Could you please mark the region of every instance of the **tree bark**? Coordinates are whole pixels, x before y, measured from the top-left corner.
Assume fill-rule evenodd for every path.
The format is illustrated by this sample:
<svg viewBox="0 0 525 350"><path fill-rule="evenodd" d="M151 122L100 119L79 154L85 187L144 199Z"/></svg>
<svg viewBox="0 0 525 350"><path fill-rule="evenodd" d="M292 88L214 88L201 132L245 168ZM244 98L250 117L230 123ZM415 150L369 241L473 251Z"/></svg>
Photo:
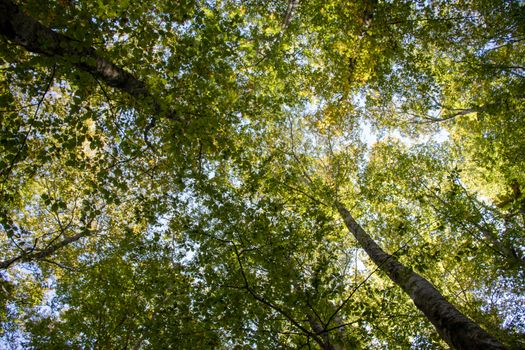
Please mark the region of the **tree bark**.
<svg viewBox="0 0 525 350"><path fill-rule="evenodd" d="M315 334L320 336L322 340L320 345L323 350L345 350L343 346L334 343L330 341L329 333L321 323L317 320L315 316L310 313L307 316L310 326Z"/></svg>
<svg viewBox="0 0 525 350"><path fill-rule="evenodd" d="M145 83L123 69L98 54L94 48L88 46L81 42L62 34L56 32L46 27L31 17L24 14L20 7L9 0L0 0L0 34L15 44L23 47L31 52L64 59L71 63L79 69L88 73L112 87L120 90L137 99L150 102L155 113L162 113L159 101L149 91ZM171 119L175 118L175 113L163 113L163 116Z"/></svg>
<svg viewBox="0 0 525 350"><path fill-rule="evenodd" d="M415 304L435 327L441 337L452 347L462 350L499 350L506 348L470 319L464 315L443 297L437 289L427 280L399 262L392 256L383 251L379 246L354 219L344 205L336 201L335 205L346 226L376 265L388 275L390 279L402 288L408 294Z"/></svg>
<svg viewBox="0 0 525 350"><path fill-rule="evenodd" d="M39 260L44 259L52 255L58 250L78 240L83 237L89 236L94 232L87 230L65 238L63 240L44 249L36 251L30 251L25 254L9 259L0 262L0 269L7 269L12 265L17 262L24 262L35 261Z"/></svg>

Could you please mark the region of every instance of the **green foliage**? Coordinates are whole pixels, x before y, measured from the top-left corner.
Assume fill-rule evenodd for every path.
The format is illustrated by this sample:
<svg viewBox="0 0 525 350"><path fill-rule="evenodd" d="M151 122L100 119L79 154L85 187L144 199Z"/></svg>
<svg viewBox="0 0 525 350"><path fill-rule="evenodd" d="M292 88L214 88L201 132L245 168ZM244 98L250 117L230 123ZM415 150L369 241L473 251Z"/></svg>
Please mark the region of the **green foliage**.
<svg viewBox="0 0 525 350"><path fill-rule="evenodd" d="M459 309L511 348L524 347L525 200L524 51L524 6L518 1L411 2L407 1L170 1L30 1L20 2L21 11L76 44L132 74L147 92L137 97L82 68L93 58L69 54L49 56L17 45L2 28L0 94L0 347L116 349L253 349L323 348L328 342L336 349L439 349L447 347L409 298L374 265L342 224L333 203L341 200L381 247L434 284Z"/></svg>

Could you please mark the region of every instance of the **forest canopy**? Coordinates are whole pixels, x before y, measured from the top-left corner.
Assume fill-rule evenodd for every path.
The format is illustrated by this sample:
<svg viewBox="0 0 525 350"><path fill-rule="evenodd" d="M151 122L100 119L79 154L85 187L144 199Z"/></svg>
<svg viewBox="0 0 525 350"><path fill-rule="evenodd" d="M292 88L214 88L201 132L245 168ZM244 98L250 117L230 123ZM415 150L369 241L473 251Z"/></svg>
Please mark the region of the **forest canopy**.
<svg viewBox="0 0 525 350"><path fill-rule="evenodd" d="M0 348L25 349L525 349L525 3L517 0L405 1L369 0L349 1L161 0L45 0L0 0Z"/></svg>

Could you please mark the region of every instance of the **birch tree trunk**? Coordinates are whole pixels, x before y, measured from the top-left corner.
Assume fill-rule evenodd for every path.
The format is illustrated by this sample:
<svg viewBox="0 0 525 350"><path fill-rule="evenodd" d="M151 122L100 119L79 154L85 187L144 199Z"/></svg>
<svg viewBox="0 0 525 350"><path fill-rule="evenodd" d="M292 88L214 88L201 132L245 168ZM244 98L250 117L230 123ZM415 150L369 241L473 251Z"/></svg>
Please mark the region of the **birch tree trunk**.
<svg viewBox="0 0 525 350"><path fill-rule="evenodd" d="M418 308L435 327L441 337L452 347L462 350L486 350L505 349L503 345L496 340L470 319L464 315L443 297L437 289L427 280L399 262L392 256L383 251L379 246L354 219L344 205L336 201L335 205L346 226L376 265L389 276L391 280L401 287L410 297Z"/></svg>

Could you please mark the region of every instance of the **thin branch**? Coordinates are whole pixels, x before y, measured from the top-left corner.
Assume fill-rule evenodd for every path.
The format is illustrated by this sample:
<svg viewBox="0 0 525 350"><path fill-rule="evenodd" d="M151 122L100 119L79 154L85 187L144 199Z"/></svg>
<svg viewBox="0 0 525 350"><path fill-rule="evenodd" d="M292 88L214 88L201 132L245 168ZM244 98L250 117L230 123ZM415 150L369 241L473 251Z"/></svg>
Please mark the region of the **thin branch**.
<svg viewBox="0 0 525 350"><path fill-rule="evenodd" d="M322 323L322 319L318 313L315 309L311 304L310 301L310 297L308 293L306 300L308 308L313 312L315 316L318 320L318 321Z"/></svg>
<svg viewBox="0 0 525 350"><path fill-rule="evenodd" d="M65 265L61 263L60 263L50 260L43 258L45 259L40 259L39 261L45 262L56 266L63 269L73 272L78 272L79 270Z"/></svg>
<svg viewBox="0 0 525 350"><path fill-rule="evenodd" d="M458 224L470 234L474 238L481 243L486 246L500 256L507 257L507 256L504 252L500 251L500 247L492 241L496 246L490 244L484 239L480 237L472 231L472 229L467 226L463 220L458 220ZM433 191L422 181L422 186L428 191L429 195L426 195L432 198L436 199L444 205L448 207L448 203ZM428 204L438 213L442 213L442 210L432 203L430 201ZM485 232L480 232L483 234ZM490 239L491 241L495 239ZM484 237L487 238L489 237Z"/></svg>
<svg viewBox="0 0 525 350"><path fill-rule="evenodd" d="M269 46L271 47L265 51L261 58L249 67L256 67L269 57L269 55L273 50L276 45L281 41L293 18L300 1L298 0L289 0L288 4L282 24L281 29L278 34L276 34L269 38L271 42Z"/></svg>
<svg viewBox="0 0 525 350"><path fill-rule="evenodd" d="M468 20L472 20L477 18L481 16L479 15L470 15L468 16L444 17L440 18L428 18L406 19L402 19L394 21L387 22L384 24L388 25L410 23L422 22L443 21L449 21Z"/></svg>
<svg viewBox="0 0 525 350"><path fill-rule="evenodd" d="M278 184L288 188L289 189L296 192L300 193L305 196L311 200L315 203L320 204L327 207L331 207L329 205L318 199L310 195L306 192L300 189L290 185L284 182L280 182L279 180Z"/></svg>
<svg viewBox="0 0 525 350"><path fill-rule="evenodd" d="M236 245L232 242L233 249L237 259L246 290L251 294L253 298L260 302L284 316L287 319L296 327L299 329L306 335L312 336L320 345L323 342L315 335L309 331L305 328L284 310L278 306L258 295L250 286L248 280L246 276L242 262Z"/></svg>
<svg viewBox="0 0 525 350"><path fill-rule="evenodd" d="M0 262L0 269L6 269L16 262L19 261L23 262L37 260L41 260L45 259L53 254L58 250L63 247L68 245L84 237L92 235L95 231L85 230L80 232L75 235L65 238L61 241L51 246L49 246L42 250L33 249L19 256L6 260Z"/></svg>
<svg viewBox="0 0 525 350"><path fill-rule="evenodd" d="M475 107L477 108L457 109L453 109L454 113L450 113L442 117L438 117L424 116L422 117L426 120L422 121L416 121L413 123L422 124L435 123L439 123L447 121L455 118L461 116L469 115L470 114L477 113L482 111L487 108L481 107Z"/></svg>
<svg viewBox="0 0 525 350"><path fill-rule="evenodd" d="M153 146L149 140L149 133L156 125L156 118L152 116L150 119L149 123L146 126L143 133L143 138L146 145L149 148L156 154L158 154L157 149Z"/></svg>
<svg viewBox="0 0 525 350"><path fill-rule="evenodd" d="M334 330L340 330L340 329L353 324L358 323L362 321L361 319L345 323L329 328L325 329L325 332L330 332Z"/></svg>
<svg viewBox="0 0 525 350"><path fill-rule="evenodd" d="M103 94L106 99L110 112L112 116L115 120L117 119L112 106L111 103L111 98L110 98L108 93L100 81L97 77L94 77L95 80L99 86Z"/></svg>
<svg viewBox="0 0 525 350"><path fill-rule="evenodd" d="M29 128L25 134L20 144L20 146L17 152L6 169L0 170L0 175L5 175L4 179L3 184L6 182L14 167L24 148L26 147L29 136L33 128L34 122L36 119L46 96L50 89L55 76L56 69L56 65L53 65L50 77L44 91L37 104L36 109L34 113L30 123Z"/></svg>
<svg viewBox="0 0 525 350"><path fill-rule="evenodd" d="M356 286L349 295L339 306L332 314L324 325L324 328L326 328L334 318L337 314L348 302L351 298L363 284L367 282L372 275L376 273L379 269L381 269L384 264L395 256L395 254L403 249L408 245L404 244L380 264L371 272L369 273L367 277Z"/></svg>

